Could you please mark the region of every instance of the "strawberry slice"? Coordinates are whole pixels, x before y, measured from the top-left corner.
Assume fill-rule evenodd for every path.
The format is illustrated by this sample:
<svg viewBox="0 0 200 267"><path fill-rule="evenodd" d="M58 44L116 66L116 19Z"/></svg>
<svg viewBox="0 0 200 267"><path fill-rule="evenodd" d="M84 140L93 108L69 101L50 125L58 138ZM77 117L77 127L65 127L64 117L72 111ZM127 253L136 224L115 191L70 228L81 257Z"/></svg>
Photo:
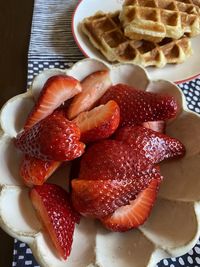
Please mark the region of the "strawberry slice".
<svg viewBox="0 0 200 267"><path fill-rule="evenodd" d="M131 179L132 176L138 175L142 172L146 173L153 168L152 162L150 162L141 152L140 154L136 151L128 144L115 140L103 140L90 146L86 151L81 159L79 179L94 179L98 180L109 179Z"/></svg>
<svg viewBox="0 0 200 267"><path fill-rule="evenodd" d="M74 207L78 212L84 216L96 218L102 218L112 213L117 209L122 206L129 204L129 201L134 200L138 194L140 192L148 186L151 179L142 174L138 177L131 177L131 179L118 179L110 180L112 179L102 180L86 180L76 179L72 180L72 202ZM157 175L153 174L149 176L153 179L157 179Z"/></svg>
<svg viewBox="0 0 200 267"><path fill-rule="evenodd" d="M33 187L30 192L30 197L35 208L44 226L48 232L55 247L59 255L62 259L66 260L70 253L73 240L73 236L75 227L75 223L79 223L79 215L75 212L71 206L68 193L60 187L54 184L44 184L42 185Z"/></svg>
<svg viewBox="0 0 200 267"><path fill-rule="evenodd" d="M44 160L67 161L72 160L82 155L85 145L79 141L80 137L80 131L76 124L67 120L63 114L63 112L55 111L55 112L36 124L32 127L18 134L14 141L17 148L21 150L24 153L36 158Z"/></svg>
<svg viewBox="0 0 200 267"><path fill-rule="evenodd" d="M44 86L40 94L37 102L33 109L29 115L26 121L24 128L27 129L31 127L35 124L49 115L65 101L71 98L75 95L79 93L82 89L80 84L79 81L70 76L64 75L56 75L49 78L44 85Z"/></svg>
<svg viewBox="0 0 200 267"><path fill-rule="evenodd" d="M119 231L121 232L136 228L143 224L147 219L149 216L154 204L156 200L158 190L159 186L160 183L158 179L153 179L150 183L148 187L138 194L137 198L134 200L130 201L130 204L128 205L123 206L119 208L112 214L102 219L101 220L104 226L108 229L114 231Z"/></svg>
<svg viewBox="0 0 200 267"><path fill-rule="evenodd" d="M166 122L164 121L148 121L150 122L146 122L142 123L142 126L149 129L156 131L156 132L165 133L166 126Z"/></svg>
<svg viewBox="0 0 200 267"><path fill-rule="evenodd" d="M119 107L116 102L111 100L107 104L99 106L89 111L83 112L78 115L74 120L81 132L81 141L85 143L93 142L99 140L107 138L112 135L117 128L119 124L120 118L120 112Z"/></svg>
<svg viewBox="0 0 200 267"><path fill-rule="evenodd" d="M185 156L185 148L183 144L178 140L170 137L161 133L156 132L150 129L140 126L129 126L122 128L118 131L116 135L116 139L125 143L129 145L135 153L137 153L139 158L145 158L149 160L152 164L156 164L166 159L181 157Z"/></svg>
<svg viewBox="0 0 200 267"><path fill-rule="evenodd" d="M113 100L117 102L120 108L120 113L121 117L120 124L122 126L139 125L143 123L143 122L152 121L166 120L175 117L178 109L178 105L174 97L170 96L165 96L149 92L141 91L127 85L123 84L116 84L118 85L111 86L103 96L100 101L100 104L106 104L109 100Z"/></svg>
<svg viewBox="0 0 200 267"><path fill-rule="evenodd" d="M81 83L82 88L82 92L73 98L71 105L69 106L68 113L68 118L71 119L75 118L78 114L84 111L87 111L91 109L97 101L97 100L101 98L106 91L111 85L111 82L109 74L109 70L102 70L93 73L86 77Z"/></svg>
<svg viewBox="0 0 200 267"><path fill-rule="evenodd" d="M25 156L22 161L20 168L20 176L22 177L25 184L26 185L30 187L32 187L34 185L42 185L52 174L61 164L61 162L55 161L46 161L39 159L26 155Z"/></svg>

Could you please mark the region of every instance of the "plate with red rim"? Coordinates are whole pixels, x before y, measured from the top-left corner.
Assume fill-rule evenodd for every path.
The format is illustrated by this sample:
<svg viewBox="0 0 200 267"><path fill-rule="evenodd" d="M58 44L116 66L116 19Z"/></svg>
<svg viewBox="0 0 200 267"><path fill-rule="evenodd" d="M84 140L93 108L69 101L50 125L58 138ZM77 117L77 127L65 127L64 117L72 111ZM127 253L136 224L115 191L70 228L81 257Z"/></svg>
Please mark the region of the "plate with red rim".
<svg viewBox="0 0 200 267"><path fill-rule="evenodd" d="M124 0L104 0L100 1L96 0L80 0L74 12L72 22L72 32L75 40L79 48L85 56L98 59L110 64L106 59L97 49L93 47L89 40L81 31L79 25L83 20L85 18L94 15L97 11L109 12L113 12L117 10L120 10ZM148 67L146 69L151 79L165 79L177 83L177 84L189 81L196 78L200 75L200 58L199 53L200 35L197 36L191 39L193 53L184 63L180 64L167 64L164 68Z"/></svg>
<svg viewBox="0 0 200 267"><path fill-rule="evenodd" d="M165 80L151 81L144 69L136 65L120 64L109 66L95 59L85 59L73 65L70 69L63 70L55 69L46 70L38 75L34 80L31 87L28 91L9 100L3 107L0 113L1 132L0 139L0 157L1 165L0 188L0 226L10 235L28 244L31 248L40 266L51 267L92 267L96 266L113 267L145 266L153 267L163 258L180 256L189 251L196 243L200 234L200 181L199 177L200 169L199 162L200 140L199 134L200 128L200 116L188 110L184 96L180 89L174 84ZM59 259L46 232L37 218L28 195L28 189L23 184L19 175L19 166L22 155L17 152L13 144L13 138L23 127L26 117L38 96L41 89L48 78L57 74L67 74L81 81L88 75L96 71L110 68L110 76L113 84L124 83L135 87L140 90L172 95L176 98L179 108L178 116L167 123L166 131L169 135L177 138L185 145L187 152L183 159L164 163L161 168L165 178L162 185L154 210L144 225L137 229L122 233L117 233L105 230L98 222L91 219L82 219L80 224L76 227L71 255L65 262ZM51 177L48 182L59 184L65 188L67 187L67 176L69 172L69 164Z"/></svg>

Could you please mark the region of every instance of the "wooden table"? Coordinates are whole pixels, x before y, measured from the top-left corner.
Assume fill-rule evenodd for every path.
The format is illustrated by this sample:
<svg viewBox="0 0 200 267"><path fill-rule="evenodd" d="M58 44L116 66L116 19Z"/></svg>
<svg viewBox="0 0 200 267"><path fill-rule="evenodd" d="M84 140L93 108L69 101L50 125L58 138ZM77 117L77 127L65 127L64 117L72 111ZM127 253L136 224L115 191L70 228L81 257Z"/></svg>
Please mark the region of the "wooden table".
<svg viewBox="0 0 200 267"><path fill-rule="evenodd" d="M32 17L33 6L34 0L22 0L18 1L14 0L8 0L6 1L0 1L0 107L10 98L17 94L24 92L26 89L27 65L27 57ZM12 267L12 261L13 239L11 238L0 229L0 267Z"/></svg>

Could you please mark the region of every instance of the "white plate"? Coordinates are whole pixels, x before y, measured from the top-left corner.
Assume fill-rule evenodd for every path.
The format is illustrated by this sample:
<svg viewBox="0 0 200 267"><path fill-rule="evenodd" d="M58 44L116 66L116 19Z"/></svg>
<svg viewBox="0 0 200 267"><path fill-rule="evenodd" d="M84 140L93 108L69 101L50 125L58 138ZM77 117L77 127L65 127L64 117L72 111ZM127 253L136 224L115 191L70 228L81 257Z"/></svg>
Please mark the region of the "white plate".
<svg viewBox="0 0 200 267"><path fill-rule="evenodd" d="M105 58L98 50L93 47L86 36L80 31L78 26L81 21L86 17L94 15L98 11L108 12L112 12L118 10L120 10L123 2L123 0L81 0L75 10L72 22L72 31L76 42L78 46L84 55L88 57L99 59L105 61L108 65L108 61ZM200 56L199 52L200 42L200 35L190 40L192 41L193 55L183 63L178 65L170 64L166 65L165 67L160 69L152 67L148 67L147 71L152 79L164 79L179 83L193 79L200 75Z"/></svg>
<svg viewBox="0 0 200 267"><path fill-rule="evenodd" d="M151 81L144 69L136 65L124 64L116 64L110 68L110 76L113 84L124 83L131 85L139 89L160 93L167 93L175 97L179 106L179 113L176 119L169 122L166 129L168 134L179 139L185 145L187 153L184 158L176 161L166 162L162 166L162 171L164 178L156 204L150 216L145 224L137 230L132 230L125 233L115 233L105 230L100 224L90 219L81 219L81 223L76 227L71 254L67 261L63 261L58 258L46 233L38 220L28 195L28 190L23 184L19 174L19 167L22 155L14 147L12 138L21 130L27 115L31 109L41 89L48 78L59 73L70 75L80 80L84 79L88 75L97 70L108 69L108 65L93 59L84 59L66 70L53 69L42 72L35 78L31 87L27 92L11 99L5 104L0 113L0 160L1 164L0 187L0 226L10 235L28 244L31 248L36 259L41 267L93 267L97 266L106 267L155 267L156 263L164 258L180 256L189 251L196 243L200 235L200 134L200 116L188 110L183 94L179 88L172 83L163 80ZM68 165L55 172L49 181L67 187Z"/></svg>

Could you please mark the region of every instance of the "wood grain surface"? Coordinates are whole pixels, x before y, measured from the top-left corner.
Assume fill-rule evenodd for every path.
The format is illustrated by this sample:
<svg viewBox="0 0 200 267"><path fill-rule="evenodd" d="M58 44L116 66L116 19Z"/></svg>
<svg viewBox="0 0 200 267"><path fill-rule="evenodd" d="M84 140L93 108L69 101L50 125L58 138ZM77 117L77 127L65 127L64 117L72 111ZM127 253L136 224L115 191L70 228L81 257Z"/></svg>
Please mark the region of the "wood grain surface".
<svg viewBox="0 0 200 267"><path fill-rule="evenodd" d="M33 6L34 0L22 0L18 1L14 0L8 0L6 1L0 0L0 107L10 98L17 94L24 92L26 89L27 65L27 59L29 40L31 28ZM12 261L13 239L11 238L0 229L0 267L12 267Z"/></svg>

